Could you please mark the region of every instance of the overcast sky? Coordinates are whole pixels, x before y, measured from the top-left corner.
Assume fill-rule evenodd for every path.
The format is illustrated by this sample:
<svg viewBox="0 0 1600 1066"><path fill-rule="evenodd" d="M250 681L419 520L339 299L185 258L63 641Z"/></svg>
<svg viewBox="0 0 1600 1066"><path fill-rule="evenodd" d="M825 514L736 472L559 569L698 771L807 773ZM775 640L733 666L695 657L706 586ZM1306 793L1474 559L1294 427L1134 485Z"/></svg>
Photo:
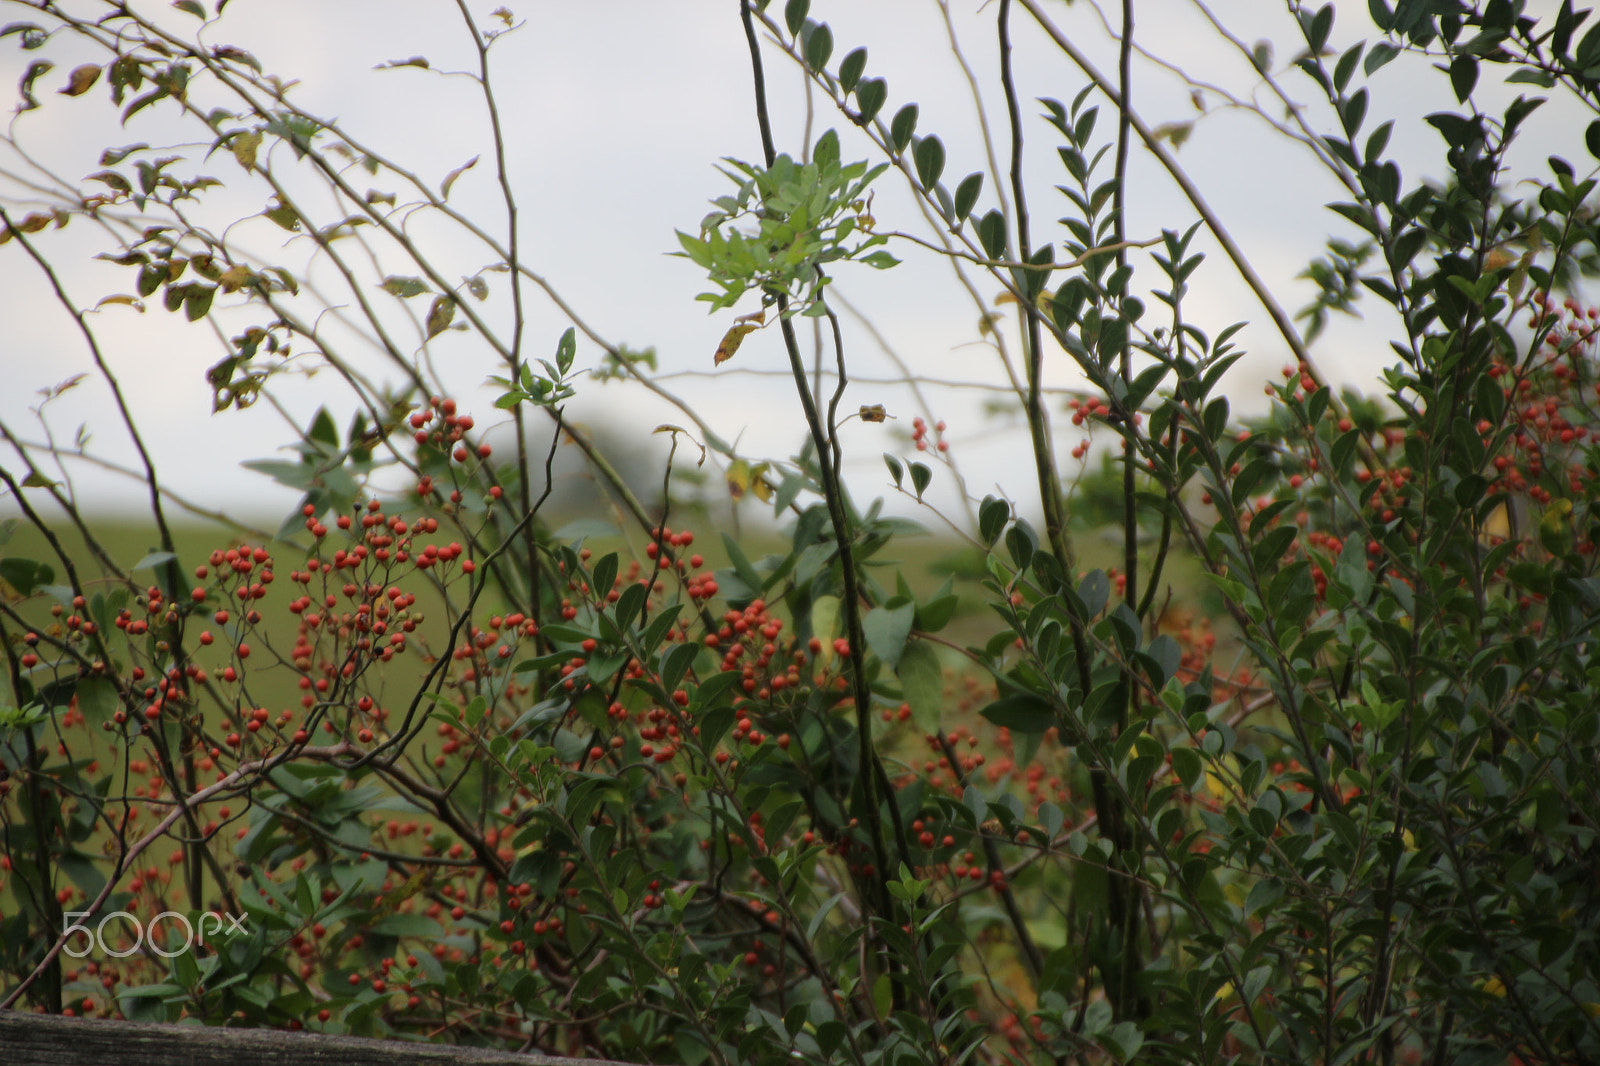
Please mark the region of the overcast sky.
<svg viewBox="0 0 1600 1066"><path fill-rule="evenodd" d="M674 229L695 230L709 199L731 188L713 167L722 156L760 157L744 41L735 2L512 0L518 26L492 50L512 185L522 204L522 256L609 342L656 348L669 385L750 457L792 455L804 430L790 382L765 373L785 366L777 331L754 334L734 361L714 371L711 356L737 310L710 316L694 296L708 287L700 271L675 251ZM436 182L477 155L484 159L452 188L451 201L497 232L504 226L484 112L472 82L442 72L470 69L475 59L455 6L442 0L233 0L203 40L249 49L269 71L300 82L293 99ZM979 313L938 258L897 242L901 266L885 272L845 265L836 286L924 382L925 407L904 387L853 384L845 406L883 402L899 421L844 430L850 482L863 498L888 491L880 452L908 453L911 418L945 419L952 452L976 497L1001 486L1032 511L1025 438L1012 420L983 412L1000 393L945 383L1000 383L998 362L977 331ZM150 304L144 315L116 305L93 317L166 481L209 505L272 518L295 497L237 463L270 456L291 437L268 404L213 416L204 371L220 354L214 333ZM1301 148L1207 91L1203 117L1180 76L1142 59L1135 67L1134 103L1149 126L1200 119L1178 156L1285 307L1297 311L1312 290L1296 276L1342 223L1322 206L1341 192ZM860 44L869 48L867 74L889 79L888 115L910 99L921 105L919 132L937 132L947 147L946 184L985 166L973 102L933 0L815 0L811 15L831 24L836 58ZM0 42L0 86L13 86L34 58L57 64L36 86L45 106L12 119L9 135L38 162L71 182L96 172L103 147L138 142L191 145L196 133L173 124L170 108L150 108L119 129L103 83L81 98L57 94L71 68L106 57L66 39L23 53L14 35ZM40 438L36 390L92 369L85 345L15 242L0 248L0 417L21 436ZM1015 15L1016 63L1025 119L1035 242L1061 239L1060 165L1035 97L1070 100L1086 82L1019 9ZM1137 6L1139 44L1205 82L1283 114L1244 58L1185 0L1145 0ZM1288 349L1204 233L1208 263L1194 279L1189 311L1208 333L1244 319L1251 357L1230 381L1238 408L1260 407L1262 379L1288 361ZM1399 119L1392 147L1408 179L1437 170L1438 136L1419 116L1456 105L1442 79L1400 60L1376 74L1370 129L1387 116ZM1276 41L1272 72L1326 130L1310 81L1287 67L1298 48L1285 7L1269 0L1216 0L1210 8L1242 41ZM132 288L132 271L88 259L107 239L82 220L35 238L82 305ZM1314 351L1334 382L1367 385L1389 360L1388 322L1370 300L1366 322L1336 322ZM1147 152L1133 149L1129 236L1143 239L1196 222L1196 214ZM131 458L103 383L91 379L47 408L52 433L65 442L86 424L100 453L122 463ZM632 434L684 418L635 388L578 382L577 419ZM1003 133L993 2L953 0L950 14L998 135ZM498 417L481 385L495 366L468 334L449 334L431 346L481 427ZM806 94L800 71L770 48L766 56L780 151L802 152ZM1585 166L1580 121L1551 107L1530 121L1524 160L1560 153ZM1048 2L1055 21L1109 73L1115 50L1093 6ZM203 165L229 186L215 201L223 219L259 213L266 198L225 152ZM280 401L299 420L326 402L344 424L355 405L335 380L285 381ZM881 227L928 235L898 173L880 179L874 213ZM15 216L46 205L15 178L41 179L10 145L0 144L0 198ZM852 373L866 380L897 374L866 327L845 314L845 339ZM85 501L137 504L142 486L78 465L71 470ZM416 235L458 275L489 264L487 253L421 225ZM524 342L534 355L547 354L568 322L534 293ZM286 261L305 254L259 218L230 234ZM822 96L813 97L812 135L840 126L848 159L871 151ZM1335 44L1376 38L1361 3L1342 3ZM197 21L158 3L147 8L173 30L192 33ZM426 55L433 69L373 70L376 65ZM509 306L498 291L483 308L503 329ZM1051 355L1053 384L1077 382L1063 356ZM0 0L0 24L27 19L25 7ZM250 318L218 301L224 333ZM1057 441L1064 454L1082 436L1061 418ZM469 2L482 27L494 26L493 2ZM950 478L938 477L933 498L951 504ZM594 365L599 350L584 341L578 365ZM1486 108L1510 95L1485 87ZM281 144L272 165L294 168ZM1101 132L1112 135L1112 111L1103 109ZM995 206L990 183L978 210Z"/></svg>

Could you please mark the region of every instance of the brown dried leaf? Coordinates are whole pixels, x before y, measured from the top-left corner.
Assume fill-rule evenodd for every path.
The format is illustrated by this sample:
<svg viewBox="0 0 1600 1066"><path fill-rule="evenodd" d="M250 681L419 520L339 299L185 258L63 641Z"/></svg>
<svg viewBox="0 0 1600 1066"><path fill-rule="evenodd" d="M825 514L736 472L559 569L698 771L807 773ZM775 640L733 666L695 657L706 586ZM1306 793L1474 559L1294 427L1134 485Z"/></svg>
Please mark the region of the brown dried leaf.
<svg viewBox="0 0 1600 1066"><path fill-rule="evenodd" d="M862 421L872 423L883 423L887 418L885 407L881 403L872 405L862 405L859 410L859 416Z"/></svg>
<svg viewBox="0 0 1600 1066"><path fill-rule="evenodd" d="M67 86L59 91L60 94L75 97L84 94L95 84L101 73L102 68L94 64L85 64L77 67L71 72Z"/></svg>

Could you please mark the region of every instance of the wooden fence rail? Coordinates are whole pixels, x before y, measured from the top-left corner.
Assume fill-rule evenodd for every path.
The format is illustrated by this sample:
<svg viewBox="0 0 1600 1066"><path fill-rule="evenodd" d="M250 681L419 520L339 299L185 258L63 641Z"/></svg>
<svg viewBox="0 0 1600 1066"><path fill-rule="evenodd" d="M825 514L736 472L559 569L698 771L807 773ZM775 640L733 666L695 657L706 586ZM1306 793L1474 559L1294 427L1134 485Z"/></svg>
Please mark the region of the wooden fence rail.
<svg viewBox="0 0 1600 1066"><path fill-rule="evenodd" d="M0 1062L7 1066L299 1066L303 1064L337 1064L341 1066L628 1066L603 1060L566 1058L433 1044L375 1040L274 1030L221 1028L192 1025L162 1025L84 1019L0 1010Z"/></svg>

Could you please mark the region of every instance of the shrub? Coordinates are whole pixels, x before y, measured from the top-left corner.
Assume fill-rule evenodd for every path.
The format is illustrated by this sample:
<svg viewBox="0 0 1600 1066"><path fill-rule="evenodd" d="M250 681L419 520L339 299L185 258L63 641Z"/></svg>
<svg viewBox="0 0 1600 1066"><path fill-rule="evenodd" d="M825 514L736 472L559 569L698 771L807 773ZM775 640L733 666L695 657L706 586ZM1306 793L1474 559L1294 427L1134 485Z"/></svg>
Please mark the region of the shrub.
<svg viewBox="0 0 1600 1066"><path fill-rule="evenodd" d="M1350 197L1333 209L1354 229L1310 265L1309 333L1374 298L1398 326L1382 399L1332 394L1306 345L1190 184L1199 223L1143 241L1127 232L1126 157L1135 136L1178 176L1169 144L1128 109L1129 73L1107 80L1031 0L997 7L1010 168L982 167L948 188L946 145L800 0L777 9L745 1L762 158L727 161L732 188L678 247L709 278L712 311L738 308L714 361L774 326L793 379L806 445L790 459L743 457L688 406L671 448L707 456L787 525L771 555L642 503L564 409L582 383L578 332L602 349L602 377L653 381L654 358L603 344L581 320L535 357L525 345L525 293L550 286L520 260L510 180L504 233L486 231L436 187L295 102L251 55L114 4L95 19L42 3L4 34L40 56L71 42L104 50L60 89L77 96L104 80L123 115L170 108L272 202L239 231L192 222L218 192L189 155L119 148L47 210L0 207L11 262L44 272L114 392L107 336L61 282L53 229L101 224L137 296L218 326L227 353L209 371L218 412L250 406L308 359L344 380L353 402L298 429L297 459L253 464L304 497L282 529L187 549L153 465L140 456L160 548L130 566L97 532L51 464L72 449L3 432L12 454L0 477L46 555L0 557L10 704L0 710L4 1003L226 1025L294 1026L684 1063L992 1060L1589 1062L1600 1052L1597 862L1596 318L1576 285L1595 263L1594 181L1566 157L1515 170L1509 151L1541 97L1484 110L1486 74L1595 108L1597 31L1569 6L1541 21L1510 3L1372 3L1375 41L1331 49L1334 9L1288 4L1304 48L1291 69L1325 99L1331 126L1296 132ZM983 307L985 331L1012 365L1034 473L1026 494L973 500L967 576L934 589L888 562L909 524L855 498L842 477L847 351L829 286L846 263L892 268L891 247L982 274L1004 287L1015 336ZM1295 355L1262 418L1237 419L1224 388L1238 330L1195 320L1189 292L1203 224L1235 262ZM1369 78L1389 62L1436 62L1460 106L1428 117L1446 178L1407 184L1387 151L1395 123L1368 130ZM537 418L578 442L644 544L561 534L544 519L552 457L529 444ZM1089 83L1029 126L1016 94L1010 35L1024 17ZM764 64L775 54L797 64L841 125L782 155L770 130ZM499 448L429 354L458 325L500 361L495 403L515 427ZM1021 153L1039 129L1057 141L1066 216L1049 239L1032 218ZM325 298L285 262L249 254L243 232L271 223L309 243L347 288ZM929 461L884 456L894 488L915 499L957 470L919 417L910 441ZM1053 438L1066 419L1108 443L1112 466L1067 491ZM933 223L930 240L892 238L871 189L894 174ZM483 30L464 6L502 180L508 171L488 63L516 16ZM395 380L358 373L323 310L345 302ZM489 261L464 275L412 235L419 216L473 239ZM149 934L129 955L64 965L117 912ZM1116 567L1085 566L1074 542L1078 504L1119 531ZM833 390L805 362L794 322L811 316L831 342ZM1065 356L1091 389L1053 412L1043 378ZM238 919L191 951L174 926L206 927L208 909ZM20 87L30 109L50 72L39 59ZM1239 46L1274 92L1270 53Z"/></svg>

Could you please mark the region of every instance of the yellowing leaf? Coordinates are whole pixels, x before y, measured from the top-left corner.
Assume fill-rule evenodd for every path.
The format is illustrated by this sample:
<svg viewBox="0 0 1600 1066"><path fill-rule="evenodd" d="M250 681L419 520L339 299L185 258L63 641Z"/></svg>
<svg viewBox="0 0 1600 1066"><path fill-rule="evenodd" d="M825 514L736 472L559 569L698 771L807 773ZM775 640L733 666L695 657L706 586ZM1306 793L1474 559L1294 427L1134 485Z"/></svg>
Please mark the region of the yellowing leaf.
<svg viewBox="0 0 1600 1066"><path fill-rule="evenodd" d="M264 215L285 230L293 232L300 229L300 219L297 213L292 207L282 203L263 212Z"/></svg>
<svg viewBox="0 0 1600 1066"><path fill-rule="evenodd" d="M840 601L838 596L824 595L813 601L811 612L811 623L812 635L818 639L821 646L815 658L817 666L821 669L826 669L834 655L833 641L837 635Z"/></svg>
<svg viewBox="0 0 1600 1066"><path fill-rule="evenodd" d="M703 465L707 457L707 449L695 437L682 427L672 424L660 424L653 430L653 434L668 433L672 435L675 449L678 434L684 436L700 450L700 456L696 464L698 468Z"/></svg>
<svg viewBox="0 0 1600 1066"><path fill-rule="evenodd" d="M127 305L142 313L146 309L141 301L134 296L123 294L118 294L102 298L96 305L96 309L108 305Z"/></svg>
<svg viewBox="0 0 1600 1066"><path fill-rule="evenodd" d="M448 174L441 185L441 199L448 199L452 186L461 175L476 165L479 160L479 156L474 156L471 160Z"/></svg>
<svg viewBox="0 0 1600 1066"><path fill-rule="evenodd" d="M749 464L743 460L736 460L728 467L726 478L729 494L734 500L742 499L749 489L751 480Z"/></svg>
<svg viewBox="0 0 1600 1066"><path fill-rule="evenodd" d="M714 365L719 365L732 358L742 343L743 338L758 327L750 324L736 324L725 333L715 352Z"/></svg>
<svg viewBox="0 0 1600 1066"><path fill-rule="evenodd" d="M240 134L233 139L231 148L236 160L242 168L248 171L255 167L257 153L263 141L263 134L259 131L251 131Z"/></svg>
<svg viewBox="0 0 1600 1066"><path fill-rule="evenodd" d="M222 289L226 293L232 293L247 285L259 283L261 277L243 265L234 265L220 275L217 280Z"/></svg>
<svg viewBox="0 0 1600 1066"><path fill-rule="evenodd" d="M75 97L84 94L95 84L101 74L101 67L94 64L85 64L77 67L71 72L67 86L59 91L60 94Z"/></svg>
<svg viewBox="0 0 1600 1066"><path fill-rule="evenodd" d="M1485 272L1497 270L1510 264L1514 258L1511 252L1503 246L1497 246L1489 251L1484 257L1483 267Z"/></svg>
<svg viewBox="0 0 1600 1066"><path fill-rule="evenodd" d="M454 317L456 309L456 302L450 296L440 295L434 300L431 306L426 319L426 335L430 339L449 328Z"/></svg>
<svg viewBox="0 0 1600 1066"><path fill-rule="evenodd" d="M763 502L770 502L773 492L773 487L764 476L769 467L764 461L751 469L751 487L759 499Z"/></svg>

